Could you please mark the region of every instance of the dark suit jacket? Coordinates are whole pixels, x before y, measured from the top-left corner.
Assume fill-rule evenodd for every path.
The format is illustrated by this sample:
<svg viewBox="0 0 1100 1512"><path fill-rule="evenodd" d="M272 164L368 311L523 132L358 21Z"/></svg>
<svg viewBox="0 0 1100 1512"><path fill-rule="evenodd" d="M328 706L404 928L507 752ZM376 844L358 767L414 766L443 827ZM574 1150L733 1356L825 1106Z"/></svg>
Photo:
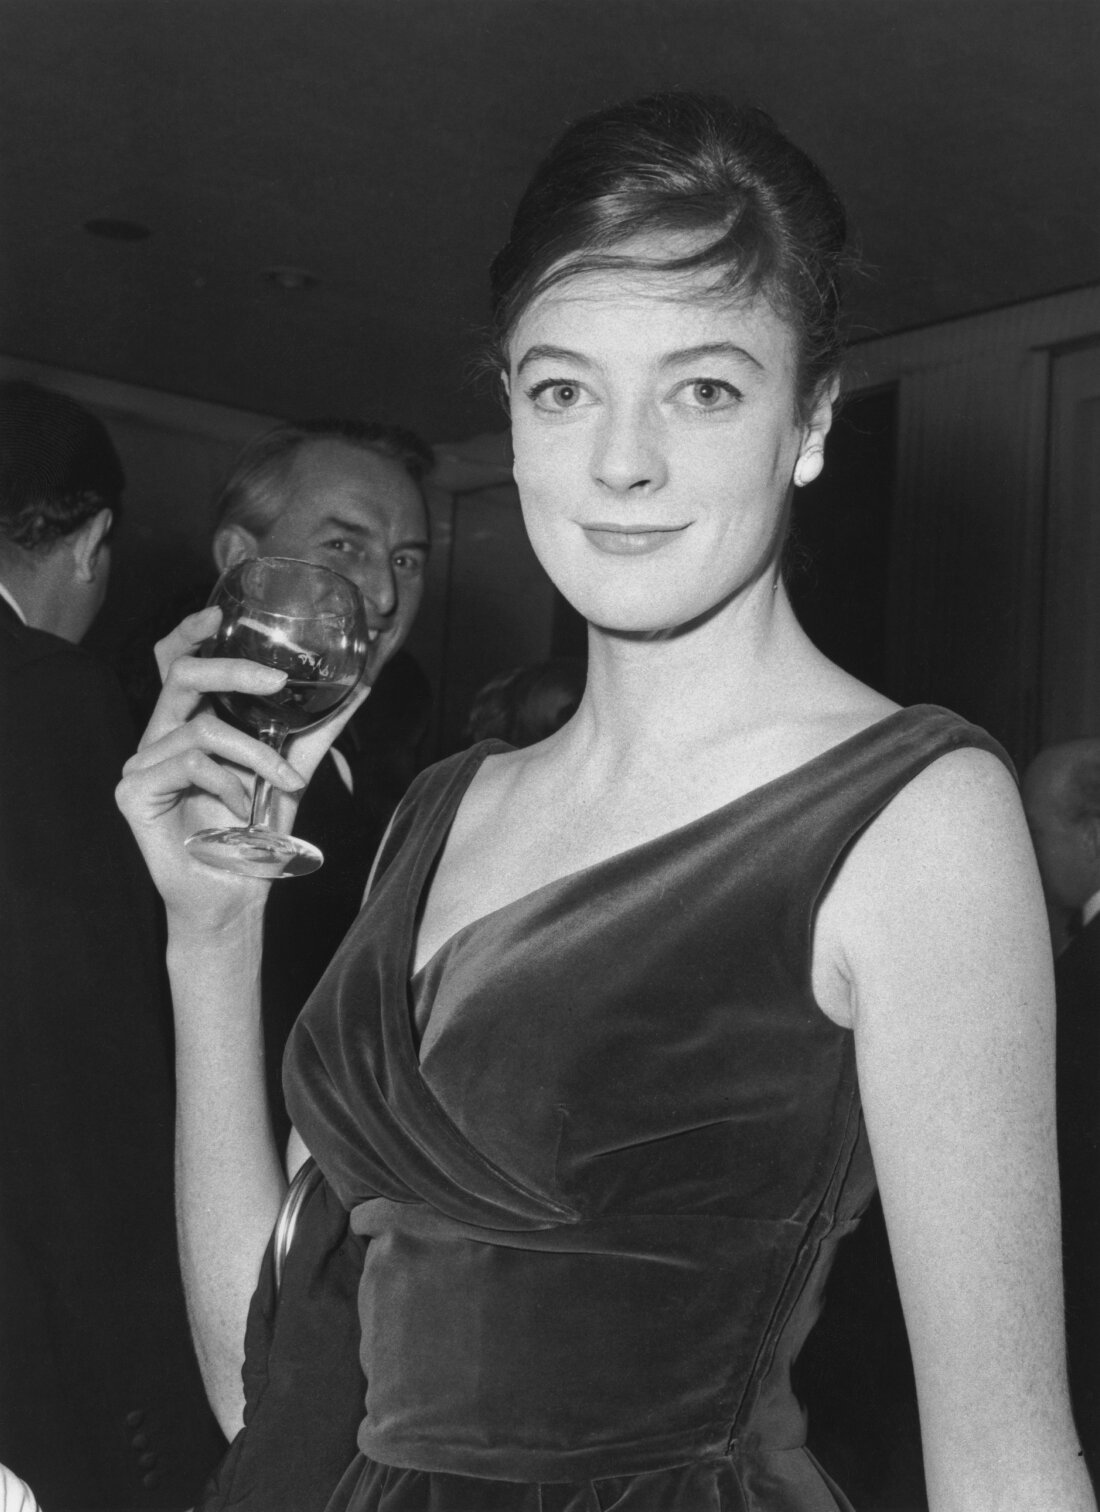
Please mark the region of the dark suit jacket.
<svg viewBox="0 0 1100 1512"><path fill-rule="evenodd" d="M176 1256L172 1190L173 1098L170 1031L155 897L136 846L114 803L113 791L134 741L120 689L111 672L82 650L48 633L26 628L0 599L0 957L4 982L0 1026L0 1459L29 1481L48 1510L183 1506L193 1499L224 1444L205 1400L190 1341Z"/></svg>
<svg viewBox="0 0 1100 1512"><path fill-rule="evenodd" d="M1056 961L1057 1025L1058 1129L1063 1215L1068 1360L1077 1426L1092 1474L1100 1484L1100 919L1099 915L1072 940Z"/></svg>

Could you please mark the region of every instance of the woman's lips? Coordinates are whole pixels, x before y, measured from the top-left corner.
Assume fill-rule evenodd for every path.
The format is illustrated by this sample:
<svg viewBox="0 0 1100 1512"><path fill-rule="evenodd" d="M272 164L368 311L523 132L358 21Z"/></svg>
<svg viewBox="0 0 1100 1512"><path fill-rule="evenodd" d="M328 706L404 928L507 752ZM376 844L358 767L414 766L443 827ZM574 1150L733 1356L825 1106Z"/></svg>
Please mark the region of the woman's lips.
<svg viewBox="0 0 1100 1512"><path fill-rule="evenodd" d="M652 526L643 524L626 527L614 524L595 523L581 526L589 542L598 550L609 554L626 555L648 554L672 543L687 529L687 525L671 526Z"/></svg>

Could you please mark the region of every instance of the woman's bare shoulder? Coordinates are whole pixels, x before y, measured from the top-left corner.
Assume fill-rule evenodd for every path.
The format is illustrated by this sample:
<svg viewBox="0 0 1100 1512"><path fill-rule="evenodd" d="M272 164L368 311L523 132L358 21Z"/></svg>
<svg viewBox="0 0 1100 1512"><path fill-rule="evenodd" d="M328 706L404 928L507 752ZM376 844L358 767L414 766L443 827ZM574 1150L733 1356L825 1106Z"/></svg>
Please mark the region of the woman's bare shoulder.
<svg viewBox="0 0 1100 1512"><path fill-rule="evenodd" d="M864 866L893 866L902 850L911 866L940 868L947 859L965 868L978 866L985 875L988 864L1004 860L1006 844L1014 854L1021 839L1030 853L1017 784L1011 770L996 753L982 746L968 745L940 754L911 778L892 799L858 842L852 854L860 853Z"/></svg>
<svg viewBox="0 0 1100 1512"><path fill-rule="evenodd" d="M1035 860L1014 777L996 753L979 747L963 747L938 756L906 784L853 844L837 873L820 909L815 949L815 978L823 1008L840 1022L852 1023L859 984L889 976L902 959L913 968L915 948L933 974L997 968L988 948L1007 928L1018 927L1017 943L1027 940L1046 948L1045 917Z"/></svg>

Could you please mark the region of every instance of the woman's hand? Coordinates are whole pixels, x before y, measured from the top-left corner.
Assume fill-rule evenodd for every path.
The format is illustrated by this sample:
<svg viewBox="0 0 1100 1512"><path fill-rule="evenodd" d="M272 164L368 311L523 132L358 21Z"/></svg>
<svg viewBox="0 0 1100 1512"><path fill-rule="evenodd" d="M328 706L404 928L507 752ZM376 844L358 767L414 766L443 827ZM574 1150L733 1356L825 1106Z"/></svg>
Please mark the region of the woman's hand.
<svg viewBox="0 0 1100 1512"><path fill-rule="evenodd" d="M0 1512L39 1512L38 1504L33 1493L27 1485L7 1467L0 1465Z"/></svg>
<svg viewBox="0 0 1100 1512"><path fill-rule="evenodd" d="M367 695L366 687L355 693L332 719L293 738L285 747L286 757L215 716L208 699L216 692L270 693L284 684L286 674L240 658L202 658L195 653L218 627L220 611L211 607L189 617L155 649L164 687L137 752L126 764L116 795L120 808L130 824L170 915L201 928L217 927L264 902L269 882L208 868L188 853L183 841L200 828L248 823L253 778L268 778L276 792L271 815L272 826L286 832L292 824L301 792L338 733Z"/></svg>

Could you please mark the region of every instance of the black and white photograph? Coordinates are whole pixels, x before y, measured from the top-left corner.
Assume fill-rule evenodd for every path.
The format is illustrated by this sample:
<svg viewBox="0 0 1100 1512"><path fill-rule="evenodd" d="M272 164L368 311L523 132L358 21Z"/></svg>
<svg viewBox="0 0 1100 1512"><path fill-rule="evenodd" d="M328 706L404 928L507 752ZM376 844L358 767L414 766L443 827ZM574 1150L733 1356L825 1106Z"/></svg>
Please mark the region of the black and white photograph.
<svg viewBox="0 0 1100 1512"><path fill-rule="evenodd" d="M1097 1512L1100 1489L1100 7L1095 0L0 0L0 1512Z"/></svg>

